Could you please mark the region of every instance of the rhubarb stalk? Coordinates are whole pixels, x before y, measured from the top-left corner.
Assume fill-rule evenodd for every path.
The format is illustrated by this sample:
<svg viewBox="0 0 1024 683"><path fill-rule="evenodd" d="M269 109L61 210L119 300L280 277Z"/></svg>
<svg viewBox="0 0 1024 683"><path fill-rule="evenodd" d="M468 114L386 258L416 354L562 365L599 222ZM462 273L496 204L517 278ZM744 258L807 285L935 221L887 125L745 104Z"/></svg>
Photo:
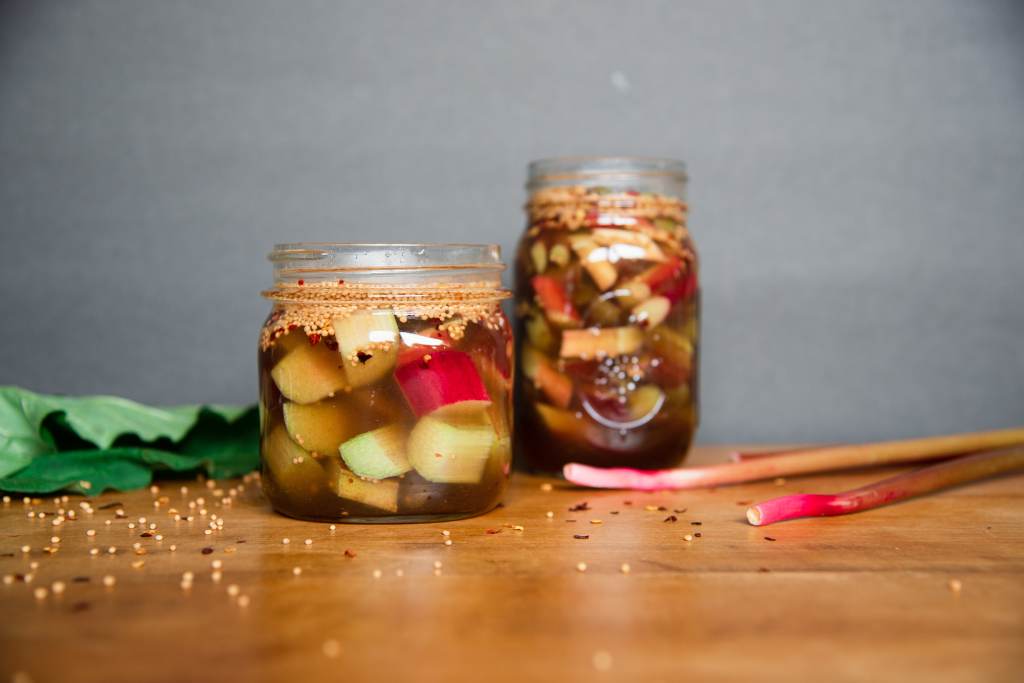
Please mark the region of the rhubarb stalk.
<svg viewBox="0 0 1024 683"><path fill-rule="evenodd" d="M804 494L784 496L750 506L746 513L749 524L756 526L762 526L786 520L804 517L842 515L871 509L916 496L1003 473L1024 468L1024 446L983 452L904 473L863 487L832 495L822 494Z"/></svg>
<svg viewBox="0 0 1024 683"><path fill-rule="evenodd" d="M858 445L836 446L707 466L648 471L625 468L604 469L573 463L564 466L564 478L578 485L599 488L615 488L645 490L684 489L707 487L858 467L874 466L945 458L960 454L1013 446L1024 445L1024 427L995 431Z"/></svg>

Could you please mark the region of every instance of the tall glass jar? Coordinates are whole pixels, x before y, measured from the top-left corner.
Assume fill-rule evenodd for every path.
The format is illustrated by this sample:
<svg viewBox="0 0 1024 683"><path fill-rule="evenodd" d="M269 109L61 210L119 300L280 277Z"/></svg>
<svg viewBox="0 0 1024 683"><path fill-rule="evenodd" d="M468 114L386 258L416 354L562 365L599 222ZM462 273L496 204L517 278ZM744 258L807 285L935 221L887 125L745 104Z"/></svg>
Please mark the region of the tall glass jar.
<svg viewBox="0 0 1024 683"><path fill-rule="evenodd" d="M687 229L684 164L671 159L607 158L560 158L537 161L529 165L527 227L516 257L516 309L520 336L517 399L517 457L533 469L556 471L568 462L646 469L674 466L686 455L698 424L697 361L699 322L698 259Z"/></svg>
<svg viewBox="0 0 1024 683"><path fill-rule="evenodd" d="M500 285L501 261L498 246L453 244L357 244L305 243L277 245L269 257L274 265L274 287L262 294L274 303L259 336L259 360L262 478L264 491L277 512L302 519L341 522L404 522L454 519L484 513L500 502L510 467L512 334L499 302L509 295Z"/></svg>

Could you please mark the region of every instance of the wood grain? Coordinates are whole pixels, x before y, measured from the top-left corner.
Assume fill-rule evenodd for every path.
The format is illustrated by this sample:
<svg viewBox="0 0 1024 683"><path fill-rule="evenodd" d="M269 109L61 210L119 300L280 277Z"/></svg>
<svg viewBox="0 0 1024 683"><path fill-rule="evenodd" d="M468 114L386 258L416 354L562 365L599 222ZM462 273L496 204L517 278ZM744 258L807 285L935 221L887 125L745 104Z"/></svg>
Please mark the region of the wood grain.
<svg viewBox="0 0 1024 683"><path fill-rule="evenodd" d="M115 520L112 508L53 528L52 517L28 519L27 510L55 512L52 498L28 509L18 500L0 509L0 574L35 574L31 584L0 585L0 680L75 681L516 681L847 680L1020 681L1024 673L1024 476L1004 477L867 513L840 518L801 520L759 529L745 524L744 504L782 494L848 489L901 470L891 468L697 491L652 494L578 490L555 480L516 475L503 508L477 519L426 525L328 526L291 520L271 513L252 482L229 508L214 504L212 491L194 481L162 481L160 493L106 494L92 505L121 501L129 517ZM204 495L208 516L174 523L167 508L187 512L187 501ZM157 523L165 539L139 538L138 516ZM700 448L691 462L722 462L727 448ZM37 600L32 591L65 581L65 592ZM211 514L224 517L224 530L203 536ZM251 602L244 609L226 590L233 583ZM211 561L223 562L221 582L211 580ZM53 534L60 537L58 553L43 553ZM196 574L190 590L179 585L186 570ZM592 510L570 512L568 508L585 500ZM117 578L113 588L101 584L106 573ZM152 507L157 496L170 498L159 510ZM450 530L452 546L443 545L442 529ZM135 541L148 552L134 555Z"/></svg>

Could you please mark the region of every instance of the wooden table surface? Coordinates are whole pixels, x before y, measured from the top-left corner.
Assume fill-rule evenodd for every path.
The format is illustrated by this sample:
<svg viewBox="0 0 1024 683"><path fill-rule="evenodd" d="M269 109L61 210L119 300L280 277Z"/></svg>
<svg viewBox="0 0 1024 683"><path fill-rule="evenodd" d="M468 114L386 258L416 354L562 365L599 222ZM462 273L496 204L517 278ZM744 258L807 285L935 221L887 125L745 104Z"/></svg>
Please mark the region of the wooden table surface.
<svg viewBox="0 0 1024 683"><path fill-rule="evenodd" d="M163 481L158 493L107 494L91 501L96 512L85 516L74 496L63 507L79 510L78 519L55 526L53 497L26 507L19 498L0 508L0 596L0 681L362 681L530 681L836 680L1024 681L1024 476L1004 477L855 516L797 521L757 529L745 523L743 503L791 492L831 492L880 478L877 470L689 492L651 493L581 491L557 480L516 475L503 508L474 520L422 525L326 525L289 520L271 512L253 480L225 507L208 487L195 481ZM721 460L727 449L704 447L690 462ZM201 495L192 521L174 521L170 507L185 515ZM224 520L223 529L203 535L214 515ZM239 481L213 483L224 497ZM151 522L163 538L139 537ZM128 516L115 518L116 507L98 508L119 501ZM195 573L190 587L181 585L184 572ZM584 500L591 509L569 511Z"/></svg>

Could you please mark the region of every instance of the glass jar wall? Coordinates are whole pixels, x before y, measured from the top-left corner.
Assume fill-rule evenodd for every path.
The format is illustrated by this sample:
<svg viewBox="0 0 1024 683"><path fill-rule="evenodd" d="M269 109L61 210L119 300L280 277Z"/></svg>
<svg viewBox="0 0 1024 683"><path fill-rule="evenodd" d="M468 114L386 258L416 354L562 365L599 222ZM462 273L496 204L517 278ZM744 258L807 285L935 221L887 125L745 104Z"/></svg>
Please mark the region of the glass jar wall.
<svg viewBox="0 0 1024 683"><path fill-rule="evenodd" d="M684 165L672 160L620 158L568 158L537 161L529 166L528 224L516 256L516 308L519 336L516 456L533 470L555 471L568 462L647 469L675 466L686 454L698 425L697 358L699 328L699 296L697 256L687 229Z"/></svg>
<svg viewBox="0 0 1024 683"><path fill-rule="evenodd" d="M501 262L498 246L480 245L279 244L269 256L275 267L275 287L263 294L274 303L260 334L259 362L262 477L264 491L277 512L303 519L342 522L397 522L453 519L483 513L498 504L510 467L512 341L510 328L499 303L509 295L500 287Z"/></svg>

